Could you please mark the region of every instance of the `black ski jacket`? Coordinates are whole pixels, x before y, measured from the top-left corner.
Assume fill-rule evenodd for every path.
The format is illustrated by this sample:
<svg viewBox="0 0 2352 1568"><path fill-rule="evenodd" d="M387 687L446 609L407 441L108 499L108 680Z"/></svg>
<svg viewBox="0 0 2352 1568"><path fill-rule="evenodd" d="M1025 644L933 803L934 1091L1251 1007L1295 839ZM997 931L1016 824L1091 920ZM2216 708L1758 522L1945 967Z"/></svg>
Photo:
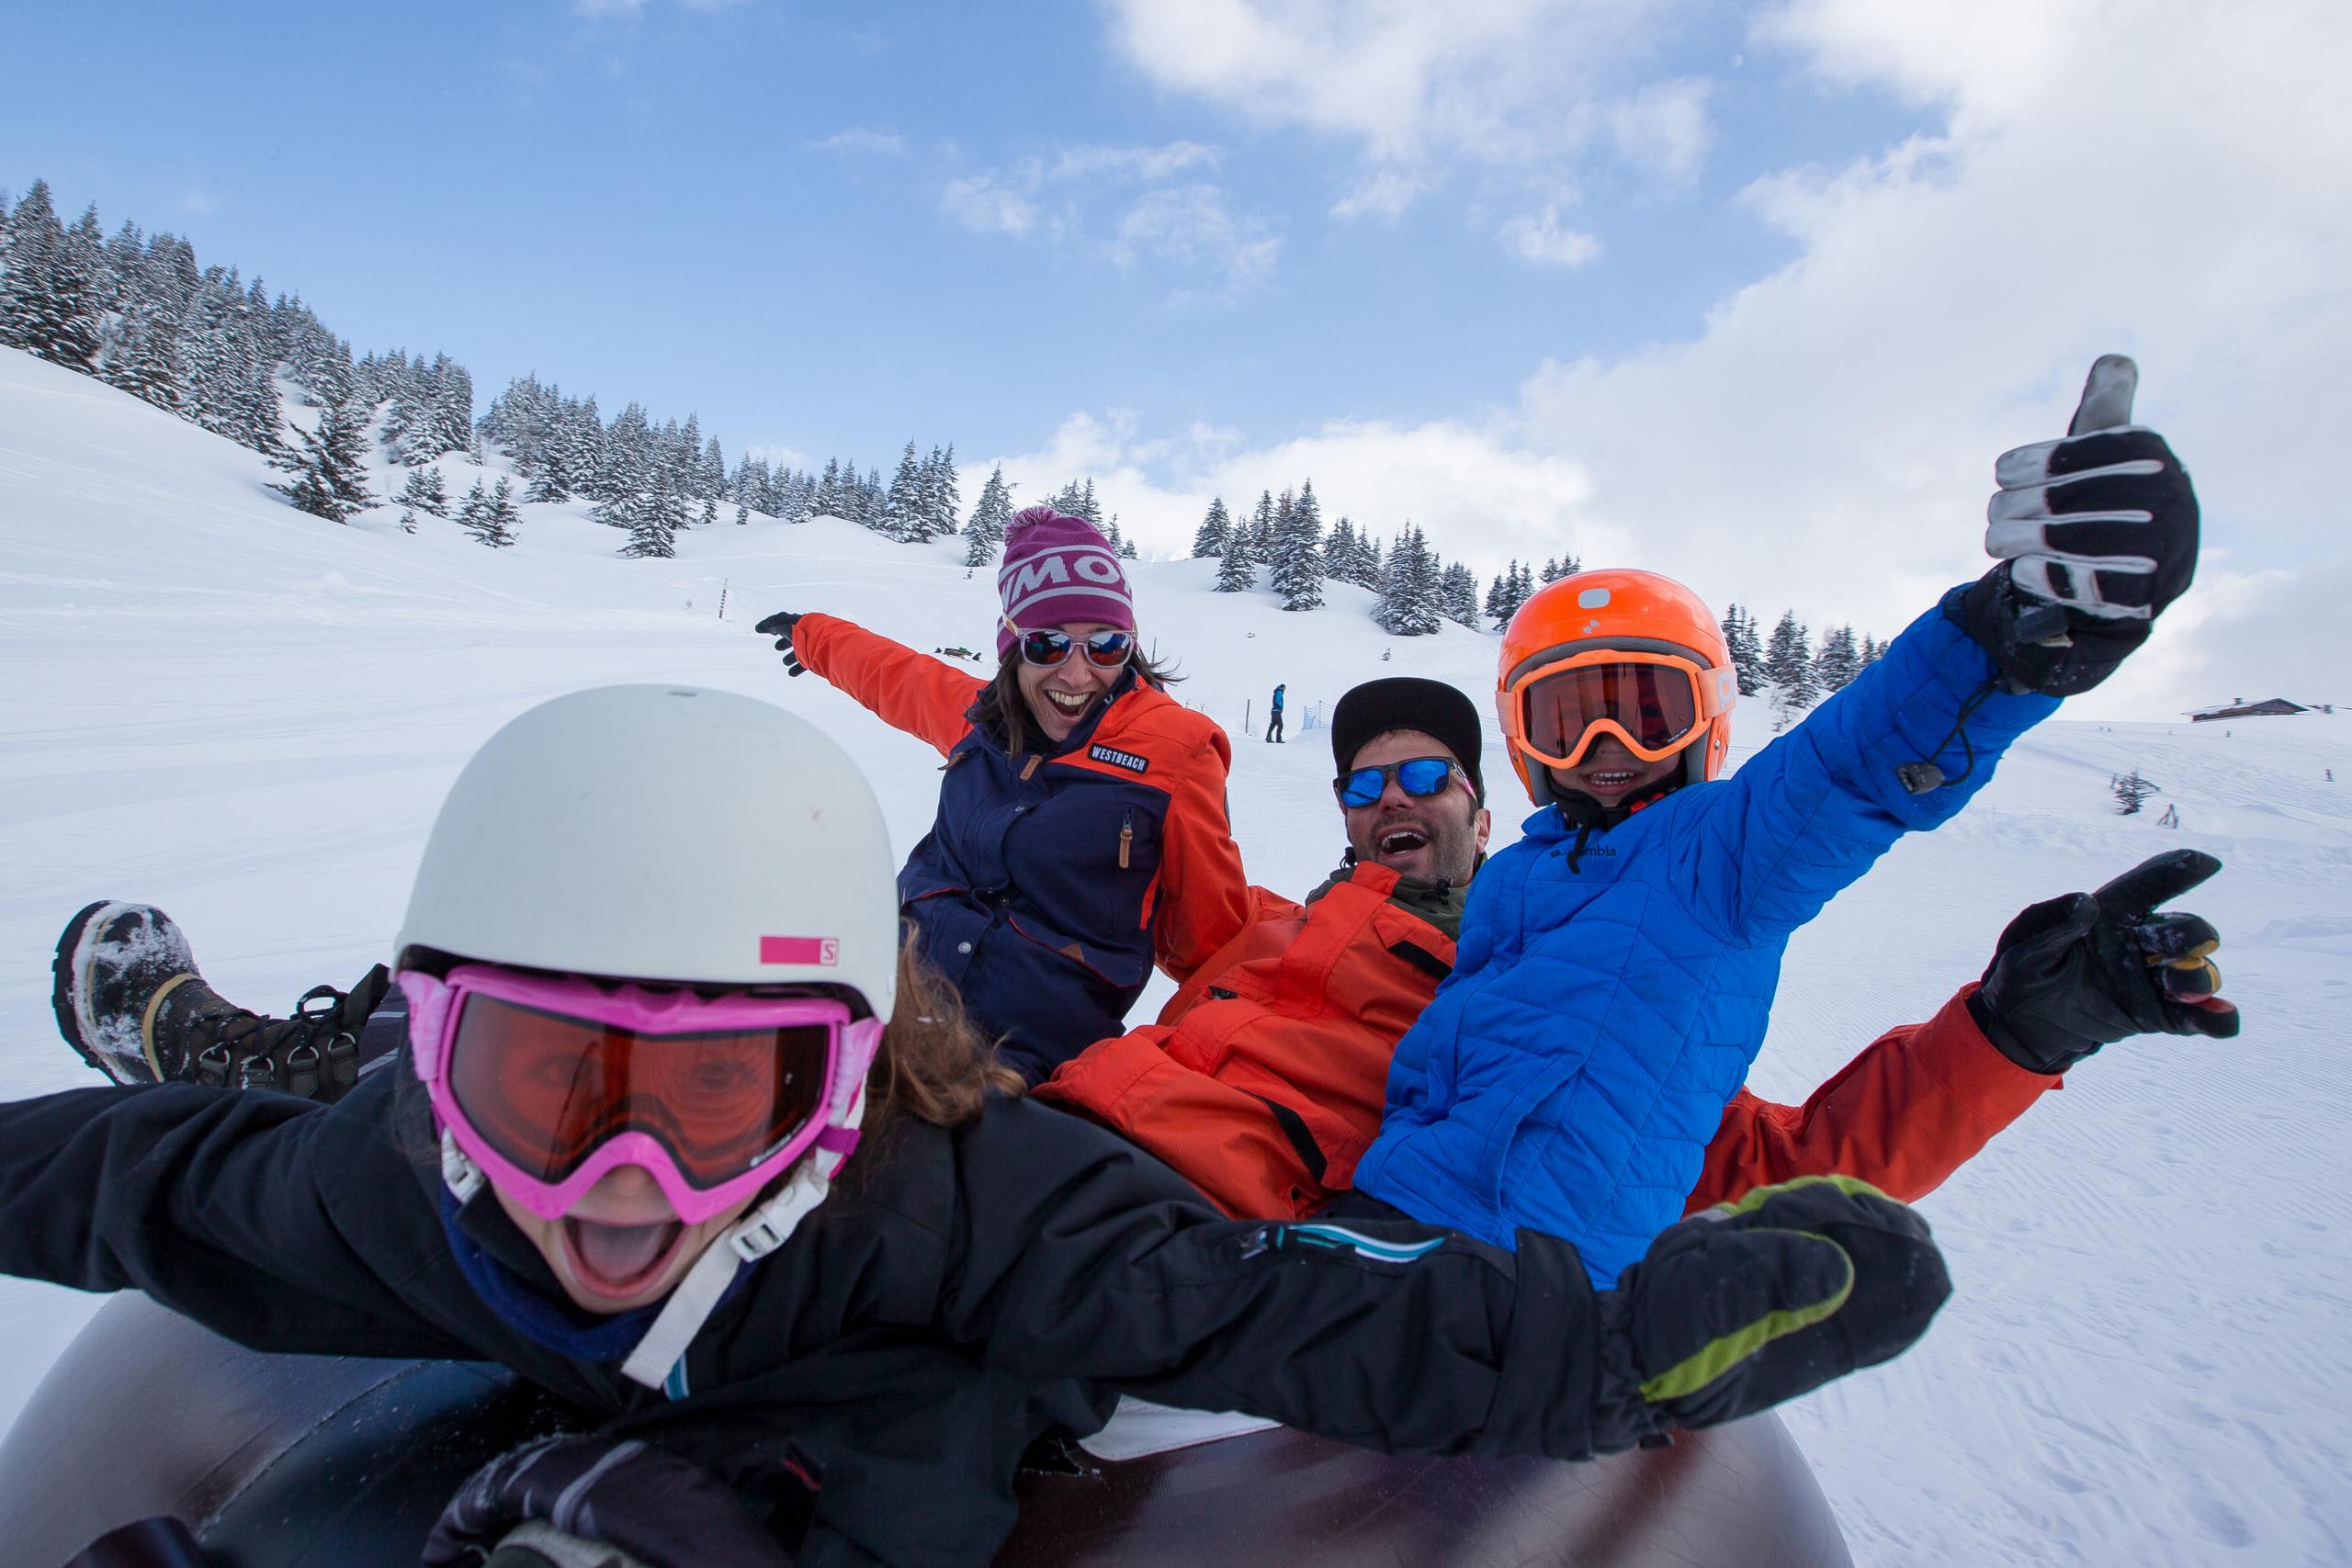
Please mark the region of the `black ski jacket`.
<svg viewBox="0 0 2352 1568"><path fill-rule="evenodd" d="M371 1074L336 1106L189 1085L89 1089L0 1107L0 1270L94 1291L136 1289L219 1332L264 1351L499 1360L622 1432L665 1444L740 1483L794 1450L824 1471L817 1520L799 1562L984 1563L1015 1518L1012 1483L1023 1446L1056 1427L1081 1435L1101 1427L1123 1390L1170 1405L1241 1410L1382 1450L1589 1456L1616 1412L1598 1412L1600 1314L1577 1254L1563 1243L1527 1233L1516 1255L1408 1220L1301 1225L1226 1220L1176 1174L1108 1132L1036 1103L1004 1100L955 1130L904 1120L867 1142L830 1199L720 1305L686 1355L688 1395L676 1401L622 1379L617 1366L551 1352L492 1309L456 1266L421 1098L398 1069ZM560 1292L486 1191L453 1221L543 1297Z"/></svg>

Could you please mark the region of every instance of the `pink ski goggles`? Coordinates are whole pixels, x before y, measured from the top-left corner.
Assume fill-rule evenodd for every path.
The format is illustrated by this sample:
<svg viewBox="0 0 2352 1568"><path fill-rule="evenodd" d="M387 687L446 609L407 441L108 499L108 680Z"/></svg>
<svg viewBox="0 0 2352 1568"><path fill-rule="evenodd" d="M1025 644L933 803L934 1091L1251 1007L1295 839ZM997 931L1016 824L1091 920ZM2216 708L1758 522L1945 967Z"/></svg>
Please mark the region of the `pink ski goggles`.
<svg viewBox="0 0 2352 1568"><path fill-rule="evenodd" d="M442 978L406 969L396 976L410 1003L413 1065L444 1128L491 1180L538 1216L560 1219L598 1179L623 1164L646 1169L684 1224L697 1224L762 1191L813 1146L847 1156L859 1135L839 1123L856 1097L881 1035L880 1020L854 1020L845 1003L819 996L737 994L710 999L686 990L537 976L484 964L461 964Z"/></svg>

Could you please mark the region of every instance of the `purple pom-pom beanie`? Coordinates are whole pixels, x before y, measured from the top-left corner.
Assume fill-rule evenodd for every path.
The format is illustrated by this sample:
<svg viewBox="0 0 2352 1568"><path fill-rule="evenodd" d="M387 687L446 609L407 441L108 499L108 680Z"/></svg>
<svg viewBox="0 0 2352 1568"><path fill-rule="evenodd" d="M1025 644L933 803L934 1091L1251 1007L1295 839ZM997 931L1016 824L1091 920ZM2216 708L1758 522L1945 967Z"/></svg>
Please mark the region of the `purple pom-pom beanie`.
<svg viewBox="0 0 2352 1568"><path fill-rule="evenodd" d="M996 649L1001 660L1016 641L1006 621L1024 631L1093 622L1133 631L1135 624L1131 590L1120 562L1104 536L1087 521L1040 504L1022 510L1011 522L997 582L1003 614L997 629Z"/></svg>

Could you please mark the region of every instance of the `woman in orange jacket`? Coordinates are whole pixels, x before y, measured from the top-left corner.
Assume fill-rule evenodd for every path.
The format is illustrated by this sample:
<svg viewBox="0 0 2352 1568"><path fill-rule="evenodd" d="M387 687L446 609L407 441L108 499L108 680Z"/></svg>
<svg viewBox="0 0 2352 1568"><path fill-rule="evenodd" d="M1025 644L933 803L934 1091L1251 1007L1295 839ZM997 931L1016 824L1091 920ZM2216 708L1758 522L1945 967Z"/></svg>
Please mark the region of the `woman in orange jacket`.
<svg viewBox="0 0 2352 1568"><path fill-rule="evenodd" d="M783 612L763 620L793 674L813 670L893 726L929 741L947 759L937 818L899 874L899 897L926 958L952 979L978 1023L1001 1038L1006 1060L1034 1082L1096 1040L1119 1033L1155 963L1181 982L1240 931L1248 914L1247 883L1225 810L1230 742L1218 726L1165 694L1166 675L1140 652L1129 585L1113 547L1091 525L1040 505L1014 517L999 577L998 671L986 681L832 615Z"/></svg>

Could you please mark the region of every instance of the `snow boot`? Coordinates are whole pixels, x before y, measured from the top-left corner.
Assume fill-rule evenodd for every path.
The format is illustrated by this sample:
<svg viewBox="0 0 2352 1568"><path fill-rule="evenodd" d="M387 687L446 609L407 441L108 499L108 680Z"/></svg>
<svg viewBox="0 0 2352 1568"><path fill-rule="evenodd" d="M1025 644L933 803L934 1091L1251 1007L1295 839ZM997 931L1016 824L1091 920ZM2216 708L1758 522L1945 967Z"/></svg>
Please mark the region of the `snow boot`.
<svg viewBox="0 0 2352 1568"><path fill-rule="evenodd" d="M270 1089L322 1101L338 1100L356 1083L359 1069L358 1033L389 988L390 974L378 964L347 994L322 985L302 995L289 1018L275 1019L227 1002L203 980L183 932L165 912L150 906L100 900L77 912L60 937L53 966L53 1009L61 1033L85 1061L122 1085L187 1080L220 1087Z"/></svg>

